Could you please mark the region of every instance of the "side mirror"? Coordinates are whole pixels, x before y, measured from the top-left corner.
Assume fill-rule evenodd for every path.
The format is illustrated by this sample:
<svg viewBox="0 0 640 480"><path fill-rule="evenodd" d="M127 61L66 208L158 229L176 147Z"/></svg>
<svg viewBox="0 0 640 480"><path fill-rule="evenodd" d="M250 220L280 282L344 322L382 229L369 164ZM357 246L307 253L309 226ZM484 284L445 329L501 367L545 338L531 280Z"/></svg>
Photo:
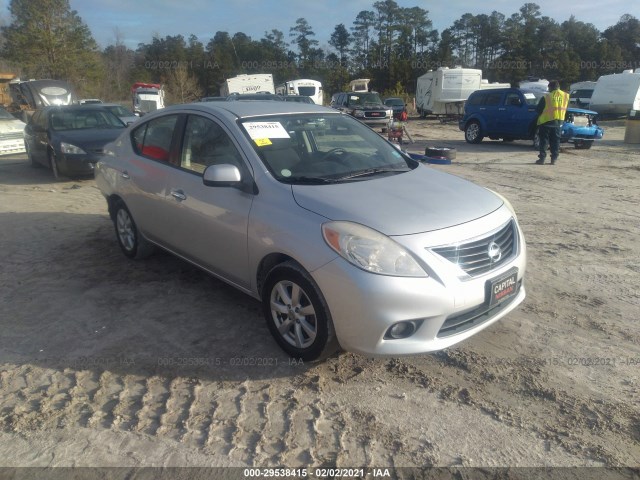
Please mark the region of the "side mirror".
<svg viewBox="0 0 640 480"><path fill-rule="evenodd" d="M237 188L246 193L253 194L257 194L257 185L252 180L243 180L240 170L237 166L230 164L215 164L206 168L203 175L203 182L205 186L214 187L228 187Z"/></svg>

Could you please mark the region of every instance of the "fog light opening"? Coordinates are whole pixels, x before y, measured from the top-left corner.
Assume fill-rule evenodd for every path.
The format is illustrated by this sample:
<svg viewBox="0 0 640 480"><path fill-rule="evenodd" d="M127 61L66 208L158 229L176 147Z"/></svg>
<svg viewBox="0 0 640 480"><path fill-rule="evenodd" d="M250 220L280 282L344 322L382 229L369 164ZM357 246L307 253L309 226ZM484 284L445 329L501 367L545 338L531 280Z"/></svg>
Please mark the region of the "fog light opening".
<svg viewBox="0 0 640 480"><path fill-rule="evenodd" d="M414 334L417 330L422 321L402 321L404 322L399 322L391 326L387 331L384 338L387 339L402 339L407 338Z"/></svg>

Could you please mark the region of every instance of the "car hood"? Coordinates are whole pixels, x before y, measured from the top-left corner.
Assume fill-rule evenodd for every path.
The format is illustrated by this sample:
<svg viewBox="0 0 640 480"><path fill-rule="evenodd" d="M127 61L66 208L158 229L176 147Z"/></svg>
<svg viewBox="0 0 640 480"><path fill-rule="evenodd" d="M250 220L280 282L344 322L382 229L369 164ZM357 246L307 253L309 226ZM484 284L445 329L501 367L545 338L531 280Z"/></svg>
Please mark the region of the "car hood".
<svg viewBox="0 0 640 480"><path fill-rule="evenodd" d="M411 172L353 182L324 185L292 185L293 196L299 206L332 220L349 221L365 225L389 236L407 235L433 231L469 222L489 214L502 206L503 202L500 198L486 189L458 177L421 165Z"/></svg>
<svg viewBox="0 0 640 480"><path fill-rule="evenodd" d="M19 120L13 120L7 119L9 120L0 120L0 134L8 134L12 133L21 132L24 130L26 124Z"/></svg>
<svg viewBox="0 0 640 480"><path fill-rule="evenodd" d="M103 129L105 128L96 129L66 130L55 132L54 137L60 142L66 142L80 147L86 150L87 149L91 150L100 149L106 144L115 140L125 129L124 126L123 128Z"/></svg>

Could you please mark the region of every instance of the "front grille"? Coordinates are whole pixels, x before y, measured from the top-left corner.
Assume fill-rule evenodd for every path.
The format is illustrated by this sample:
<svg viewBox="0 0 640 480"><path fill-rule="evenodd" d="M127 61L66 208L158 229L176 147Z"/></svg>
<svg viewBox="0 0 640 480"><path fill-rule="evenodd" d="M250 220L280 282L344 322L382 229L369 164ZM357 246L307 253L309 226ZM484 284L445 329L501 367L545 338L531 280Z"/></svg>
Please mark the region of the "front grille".
<svg viewBox="0 0 640 480"><path fill-rule="evenodd" d="M368 118L385 118L386 116L386 112L384 111L376 111L368 112L370 111L365 111L365 117Z"/></svg>
<svg viewBox="0 0 640 480"><path fill-rule="evenodd" d="M19 140L23 140L24 136L22 131L18 131L14 132L11 132L0 134L0 141Z"/></svg>
<svg viewBox="0 0 640 480"><path fill-rule="evenodd" d="M471 276L476 276L490 271L509 261L515 254L517 250L516 239L517 239L515 222L511 220L507 224L500 228L495 232L483 238L465 243L434 248L431 250L449 261L457 265L465 272ZM499 247L500 254L498 257L496 247ZM490 250L495 255L490 257Z"/></svg>

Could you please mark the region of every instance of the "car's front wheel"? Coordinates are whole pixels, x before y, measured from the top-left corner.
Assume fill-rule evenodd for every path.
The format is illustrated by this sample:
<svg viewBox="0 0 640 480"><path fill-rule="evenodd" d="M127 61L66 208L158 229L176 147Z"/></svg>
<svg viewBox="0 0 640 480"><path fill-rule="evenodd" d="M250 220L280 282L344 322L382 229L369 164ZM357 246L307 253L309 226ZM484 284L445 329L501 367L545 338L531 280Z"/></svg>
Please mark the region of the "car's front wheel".
<svg viewBox="0 0 640 480"><path fill-rule="evenodd" d="M481 129L479 122L475 121L471 121L466 125L465 130L465 139L468 143L475 144L482 142L483 137Z"/></svg>
<svg viewBox="0 0 640 480"><path fill-rule="evenodd" d="M270 331L281 348L292 357L307 361L320 360L326 358L337 350L338 345L328 307L317 285L306 271L295 262L286 262L275 267L267 274L262 296L263 311Z"/></svg>
<svg viewBox="0 0 640 480"><path fill-rule="evenodd" d="M154 252L154 246L143 237L139 232L135 222L124 202L118 199L114 205L113 218L117 239L121 249L126 256L130 258L140 259L145 258Z"/></svg>

